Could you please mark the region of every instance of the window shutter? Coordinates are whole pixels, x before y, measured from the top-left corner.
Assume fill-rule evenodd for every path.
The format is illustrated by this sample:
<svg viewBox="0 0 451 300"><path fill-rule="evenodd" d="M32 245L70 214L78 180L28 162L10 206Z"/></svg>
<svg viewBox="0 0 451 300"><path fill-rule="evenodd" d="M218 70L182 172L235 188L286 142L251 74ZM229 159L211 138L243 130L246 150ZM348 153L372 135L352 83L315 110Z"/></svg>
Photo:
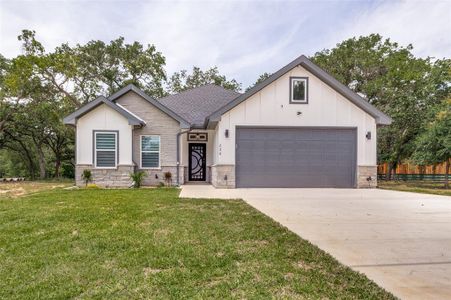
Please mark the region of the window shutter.
<svg viewBox="0 0 451 300"><path fill-rule="evenodd" d="M116 146L117 142L116 138L116 134L112 133L96 133L96 167L116 167L116 151L117 147Z"/></svg>

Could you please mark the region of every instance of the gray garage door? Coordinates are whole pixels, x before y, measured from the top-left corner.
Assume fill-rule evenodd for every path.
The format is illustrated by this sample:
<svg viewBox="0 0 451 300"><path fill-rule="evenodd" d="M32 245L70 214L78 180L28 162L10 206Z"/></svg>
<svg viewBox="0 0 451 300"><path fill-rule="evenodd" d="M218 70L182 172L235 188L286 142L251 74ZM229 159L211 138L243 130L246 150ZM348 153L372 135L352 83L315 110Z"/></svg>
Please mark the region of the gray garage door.
<svg viewBox="0 0 451 300"><path fill-rule="evenodd" d="M252 128L243 127L237 128L236 139L236 187L334 187L347 188L355 186L356 158L356 129L301 127L303 128Z"/></svg>

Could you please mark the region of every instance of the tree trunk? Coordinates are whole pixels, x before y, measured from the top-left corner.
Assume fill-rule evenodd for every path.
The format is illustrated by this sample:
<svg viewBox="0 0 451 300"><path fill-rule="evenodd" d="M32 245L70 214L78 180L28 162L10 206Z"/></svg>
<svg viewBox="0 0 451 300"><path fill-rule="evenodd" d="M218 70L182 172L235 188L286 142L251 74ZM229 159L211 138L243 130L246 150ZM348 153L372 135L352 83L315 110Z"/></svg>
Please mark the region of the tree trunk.
<svg viewBox="0 0 451 300"><path fill-rule="evenodd" d="M395 161L392 165L392 179L395 180L396 180L396 171L399 164L398 160L396 163ZM398 178L399 180L399 177Z"/></svg>
<svg viewBox="0 0 451 300"><path fill-rule="evenodd" d="M390 163L387 163L386 167L386 171L385 178L386 180L390 180L390 176L391 172L390 167Z"/></svg>
<svg viewBox="0 0 451 300"><path fill-rule="evenodd" d="M396 165L392 162L388 162L387 167L386 176L386 180L392 180L392 174L394 170Z"/></svg>
<svg viewBox="0 0 451 300"><path fill-rule="evenodd" d="M29 175L31 180L34 180L35 178L35 168L33 159L26 147L25 148L22 144L20 145L24 147L23 148L24 153L19 153L22 157L25 156L25 160L27 161Z"/></svg>
<svg viewBox="0 0 451 300"><path fill-rule="evenodd" d="M45 158L44 154L42 150L42 146L41 145L37 145L38 160L39 164L40 175L40 179L45 179L46 177L46 165Z"/></svg>
<svg viewBox="0 0 451 300"><path fill-rule="evenodd" d="M58 157L56 157L55 166L55 172L54 177L56 178L60 178L60 173L61 159Z"/></svg>
<svg viewBox="0 0 451 300"><path fill-rule="evenodd" d="M445 171L445 179L444 186L447 190L449 187L449 172L450 166L450 162L449 158L446 162Z"/></svg>

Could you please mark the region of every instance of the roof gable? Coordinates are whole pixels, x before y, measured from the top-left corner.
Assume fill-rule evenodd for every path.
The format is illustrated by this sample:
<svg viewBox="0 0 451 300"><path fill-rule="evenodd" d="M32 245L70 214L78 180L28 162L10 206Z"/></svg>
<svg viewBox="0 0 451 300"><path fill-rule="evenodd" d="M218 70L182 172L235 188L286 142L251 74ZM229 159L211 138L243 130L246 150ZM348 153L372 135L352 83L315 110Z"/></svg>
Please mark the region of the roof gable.
<svg viewBox="0 0 451 300"><path fill-rule="evenodd" d="M269 85L297 66L301 65L303 67L308 71L317 77L351 102L370 115L375 118L377 124L382 125L387 125L391 124L391 118L366 101L366 100L353 91L348 87L344 85L311 61L303 55L302 55L276 72L268 78L248 91L222 107L213 113L208 117L208 121L214 122L219 120L222 115Z"/></svg>
<svg viewBox="0 0 451 300"><path fill-rule="evenodd" d="M127 93L131 91L139 95L148 102L162 111L174 119L180 122L182 128L190 128L190 123L178 114L169 108L153 98L149 96L140 89L132 84L130 84L116 92L108 98L110 101L115 102L119 98Z"/></svg>
<svg viewBox="0 0 451 300"><path fill-rule="evenodd" d="M145 122L137 116L133 114L127 110L123 107L112 102L103 96L99 96L99 97L92 101L86 104L74 112L63 119L64 124L71 125L76 125L77 119L83 116L102 104L104 104L113 109L120 114L126 118L127 118L130 125L145 125Z"/></svg>

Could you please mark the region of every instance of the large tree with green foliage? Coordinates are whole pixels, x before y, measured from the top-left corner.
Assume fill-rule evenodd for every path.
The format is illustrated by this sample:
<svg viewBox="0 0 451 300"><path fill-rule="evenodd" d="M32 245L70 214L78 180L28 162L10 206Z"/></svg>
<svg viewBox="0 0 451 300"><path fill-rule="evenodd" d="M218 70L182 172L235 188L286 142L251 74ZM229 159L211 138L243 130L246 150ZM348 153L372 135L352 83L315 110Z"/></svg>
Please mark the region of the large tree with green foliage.
<svg viewBox="0 0 451 300"><path fill-rule="evenodd" d="M108 44L102 41L91 41L84 45L77 44L74 48L64 44L56 48L54 52L47 53L41 43L36 40L34 31L24 30L19 39L23 44L26 57L32 59L35 74L43 84L48 84L58 91L76 106L91 100L100 94L110 94L130 83L134 84L153 97L161 97L164 93L163 86L166 76L164 68L166 58L152 45L144 46L137 42L127 45L122 37L112 41Z"/></svg>
<svg viewBox="0 0 451 300"><path fill-rule="evenodd" d="M204 71L197 67L193 67L193 71L189 74L187 70L181 70L180 72L176 72L171 76L167 82L167 89L169 93L179 93L185 90L197 87L208 84L213 84L224 87L226 89L237 91L240 91L242 85L234 79L229 80L225 76L220 74L217 67L213 67Z"/></svg>
<svg viewBox="0 0 451 300"><path fill-rule="evenodd" d="M164 69L165 59L152 45L144 46L137 42L127 45L122 37L107 43L100 41L91 41L84 45L77 44L74 48L64 43L51 52L46 52L43 46L35 37L35 31L24 30L18 38L22 43L23 54L9 60L0 55L0 147L17 154L13 157L22 157L28 167L28 176L34 177L37 170L40 178L46 178L49 173L56 177L60 176L62 163L73 157L73 130L62 124L62 118L78 107L102 94L110 94L129 83L137 85L154 98L164 95L163 84L166 78Z"/></svg>
<svg viewBox="0 0 451 300"><path fill-rule="evenodd" d="M427 165L432 164L434 165L440 163L445 162L445 188L449 188L449 175L451 155L451 98L443 101L433 112L433 120L425 125L424 131L417 136L415 146L415 150L412 156L412 160L419 165Z"/></svg>
<svg viewBox="0 0 451 300"><path fill-rule="evenodd" d="M376 34L368 36L348 39L339 44L334 48L316 53L313 58L314 62L323 68L344 84L365 97L371 103L392 117L393 121L392 125L378 129L379 161L389 163L389 175L396 165L411 156L415 148L414 142L424 123L428 121L429 111L437 105L450 94L451 89L450 68L450 59L436 60L434 61L430 58L417 58L412 53L412 46L403 47Z"/></svg>

